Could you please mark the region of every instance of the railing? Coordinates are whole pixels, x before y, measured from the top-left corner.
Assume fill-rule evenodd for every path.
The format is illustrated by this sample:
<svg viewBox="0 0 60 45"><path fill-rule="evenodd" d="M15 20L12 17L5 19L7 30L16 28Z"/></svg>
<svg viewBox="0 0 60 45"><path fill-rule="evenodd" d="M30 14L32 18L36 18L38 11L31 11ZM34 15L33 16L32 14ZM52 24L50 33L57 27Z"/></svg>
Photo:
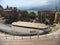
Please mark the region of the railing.
<svg viewBox="0 0 60 45"><path fill-rule="evenodd" d="M14 36L6 35L2 35L1 34L0 39L2 38L3 39L7 39L11 38L12 39L17 39L15 38L20 39L27 39L38 38L39 40L39 35L35 36Z"/></svg>
<svg viewBox="0 0 60 45"><path fill-rule="evenodd" d="M5 36L2 35L1 34L0 39L13 39L11 40L19 39L23 40L24 39L43 39L54 38L58 38L60 34L58 35L54 35L50 34L48 35L44 35L40 36L42 35L32 36L16 36L4 35Z"/></svg>

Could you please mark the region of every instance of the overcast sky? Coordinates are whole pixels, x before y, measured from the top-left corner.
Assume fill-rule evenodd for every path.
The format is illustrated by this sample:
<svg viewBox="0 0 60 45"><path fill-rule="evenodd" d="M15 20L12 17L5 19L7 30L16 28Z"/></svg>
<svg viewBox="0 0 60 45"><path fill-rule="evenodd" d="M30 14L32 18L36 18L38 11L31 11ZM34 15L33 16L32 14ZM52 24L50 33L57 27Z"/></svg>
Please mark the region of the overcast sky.
<svg viewBox="0 0 60 45"><path fill-rule="evenodd" d="M17 7L31 7L44 6L51 5L55 4L55 5L60 1L58 0L0 0L0 4L4 7L6 7L8 4L8 6Z"/></svg>

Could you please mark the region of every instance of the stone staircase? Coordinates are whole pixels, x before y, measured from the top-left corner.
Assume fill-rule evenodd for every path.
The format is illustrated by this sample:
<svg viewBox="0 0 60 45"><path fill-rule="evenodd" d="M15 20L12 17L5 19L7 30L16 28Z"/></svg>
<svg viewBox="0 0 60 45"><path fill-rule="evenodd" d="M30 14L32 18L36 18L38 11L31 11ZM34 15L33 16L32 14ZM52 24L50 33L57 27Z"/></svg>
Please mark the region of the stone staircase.
<svg viewBox="0 0 60 45"><path fill-rule="evenodd" d="M59 30L55 32L50 34L44 35L41 36L41 34L38 38L38 36L31 36L33 37L28 36L30 37L26 36L28 37L18 36L14 36L2 33L0 33L0 45L59 45L60 43L60 37L59 39L60 35L59 37L60 34L57 32L60 32ZM57 35L57 33L58 33L58 34Z"/></svg>

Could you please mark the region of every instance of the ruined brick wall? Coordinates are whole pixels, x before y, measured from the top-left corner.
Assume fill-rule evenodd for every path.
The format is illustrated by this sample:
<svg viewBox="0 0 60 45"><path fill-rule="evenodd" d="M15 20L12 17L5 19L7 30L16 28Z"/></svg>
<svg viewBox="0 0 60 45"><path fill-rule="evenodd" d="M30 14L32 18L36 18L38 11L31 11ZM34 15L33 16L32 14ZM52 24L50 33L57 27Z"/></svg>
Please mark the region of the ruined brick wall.
<svg viewBox="0 0 60 45"><path fill-rule="evenodd" d="M13 15L14 12L11 10L4 10L3 12L3 16L7 18L8 18Z"/></svg>
<svg viewBox="0 0 60 45"><path fill-rule="evenodd" d="M59 15L58 13L57 18L58 23L60 23L60 13Z"/></svg>

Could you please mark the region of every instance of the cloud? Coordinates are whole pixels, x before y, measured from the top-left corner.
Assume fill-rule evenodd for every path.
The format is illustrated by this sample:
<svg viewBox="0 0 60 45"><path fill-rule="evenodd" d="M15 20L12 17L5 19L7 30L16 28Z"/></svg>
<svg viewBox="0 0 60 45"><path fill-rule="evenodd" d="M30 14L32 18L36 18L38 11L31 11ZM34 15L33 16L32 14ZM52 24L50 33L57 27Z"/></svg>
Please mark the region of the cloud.
<svg viewBox="0 0 60 45"><path fill-rule="evenodd" d="M10 0L2 0L2 3L0 4L4 5L15 6L21 6L19 7L26 6L36 6L41 5L39 6L46 5L47 4L47 0L12 0L14 1Z"/></svg>
<svg viewBox="0 0 60 45"><path fill-rule="evenodd" d="M53 4L57 2L59 2L59 0L1 0L1 3L0 4L4 6L8 5L11 6L24 7L30 7L43 6Z"/></svg>

